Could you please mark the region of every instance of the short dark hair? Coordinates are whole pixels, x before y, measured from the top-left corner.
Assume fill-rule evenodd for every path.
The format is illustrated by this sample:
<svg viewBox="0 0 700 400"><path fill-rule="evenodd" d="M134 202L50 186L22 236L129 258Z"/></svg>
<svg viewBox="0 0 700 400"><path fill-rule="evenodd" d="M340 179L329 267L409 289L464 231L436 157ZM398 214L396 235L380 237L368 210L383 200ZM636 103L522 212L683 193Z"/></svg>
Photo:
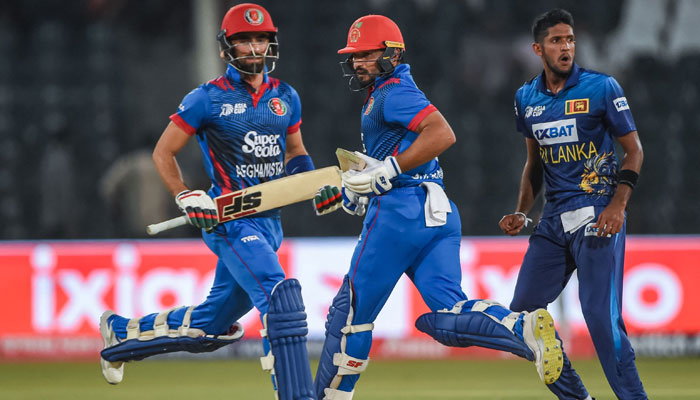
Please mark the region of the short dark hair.
<svg viewBox="0 0 700 400"><path fill-rule="evenodd" d="M572 15L567 11L563 9L553 9L537 17L532 26L532 33L535 42L541 42L548 33L548 29L560 23L566 24L574 28L574 21Z"/></svg>

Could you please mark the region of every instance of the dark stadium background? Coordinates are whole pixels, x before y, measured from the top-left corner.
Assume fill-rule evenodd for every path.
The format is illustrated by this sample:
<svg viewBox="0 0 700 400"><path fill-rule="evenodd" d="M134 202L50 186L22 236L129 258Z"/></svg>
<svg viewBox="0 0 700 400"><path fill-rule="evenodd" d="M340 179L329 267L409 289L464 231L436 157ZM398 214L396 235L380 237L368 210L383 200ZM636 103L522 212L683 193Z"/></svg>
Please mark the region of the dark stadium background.
<svg viewBox="0 0 700 400"><path fill-rule="evenodd" d="M340 71L336 50L344 45L349 25L359 16L374 12L392 17L402 29L415 81L451 123L458 142L441 157L448 194L460 208L464 235L498 235L498 219L515 206L521 169L525 159L524 141L514 128L512 108L514 90L542 69L530 50L530 24L535 16L557 5L568 9L575 16L579 65L615 75L626 92L645 151L644 166L629 209L628 233L636 234L683 234L699 232L700 210L695 204L700 196L700 118L698 96L700 85L700 49L696 27L700 4L678 0L650 2L616 1L357 0L353 1L266 0L259 3L269 9L279 30L281 60L274 75L294 85L303 100L303 136L317 167L333 164L335 147L360 149L359 111L365 95L349 92ZM0 13L0 239L144 238L145 225L179 213L171 199L163 191L149 163L150 151L183 96L200 83L224 71L225 64L217 60L215 38L222 15L234 1L23 0L2 2ZM347 236L359 233L361 220L339 213L316 219L309 203L290 207L282 213L287 236ZM179 159L191 188L208 187L194 139ZM169 232L163 237L196 237L199 233L185 226Z"/></svg>

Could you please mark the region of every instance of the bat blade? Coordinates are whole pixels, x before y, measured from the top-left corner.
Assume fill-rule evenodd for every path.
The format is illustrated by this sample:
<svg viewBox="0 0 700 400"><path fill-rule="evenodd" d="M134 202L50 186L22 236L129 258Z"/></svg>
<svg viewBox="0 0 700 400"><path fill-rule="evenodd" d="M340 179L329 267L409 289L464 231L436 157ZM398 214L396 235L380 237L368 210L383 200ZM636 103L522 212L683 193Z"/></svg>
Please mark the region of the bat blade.
<svg viewBox="0 0 700 400"><path fill-rule="evenodd" d="M335 166L331 166L284 177L220 196L214 199L216 204L219 222L225 222L261 212L292 204L313 198L318 190L325 185L341 186L340 169ZM154 235L165 230L186 224L188 220L184 215L170 220L148 226L147 231L150 235Z"/></svg>
<svg viewBox="0 0 700 400"><path fill-rule="evenodd" d="M361 158L351 151L341 148L337 148L336 152L336 156L339 162L340 167L343 172L353 169L351 170L362 171L366 166L366 162Z"/></svg>
<svg viewBox="0 0 700 400"><path fill-rule="evenodd" d="M338 167L333 166L301 173L270 181L215 198L219 222L225 222L253 214L312 199L318 190L325 185L341 186L340 173Z"/></svg>

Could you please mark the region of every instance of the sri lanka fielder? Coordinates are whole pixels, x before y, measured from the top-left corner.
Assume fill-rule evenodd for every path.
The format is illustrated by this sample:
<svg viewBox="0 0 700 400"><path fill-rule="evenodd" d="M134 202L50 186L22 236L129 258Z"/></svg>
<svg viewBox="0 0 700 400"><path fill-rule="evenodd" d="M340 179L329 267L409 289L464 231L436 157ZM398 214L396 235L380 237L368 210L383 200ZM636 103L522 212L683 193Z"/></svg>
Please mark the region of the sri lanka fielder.
<svg viewBox="0 0 700 400"><path fill-rule="evenodd" d="M274 388L279 399L315 399L306 347L307 326L300 286L296 279L286 279L276 253L283 237L278 209L217 225L214 197L283 176L315 169L301 139L301 104L297 92L288 84L270 76L278 56L277 29L266 9L255 4L246 3L234 6L225 15L218 38L222 57L229 65L225 74L196 88L185 97L155 147L153 159L163 181L193 225L201 229L205 243L219 257L213 286L205 302L197 306L177 308L139 318L129 319L107 311L101 317L100 328L105 344L101 361L104 376L109 383L116 384L122 380L125 361L137 360L156 354L181 350L193 352L212 351L240 339L243 334L242 326L236 321L254 306L260 311L263 327L263 369L271 371ZM188 189L183 181L175 156L195 134L200 145L206 170L213 184L207 192ZM319 215L340 207L341 197L338 189L329 186L321 189L316 199L331 200L316 204Z"/></svg>
<svg viewBox="0 0 700 400"><path fill-rule="evenodd" d="M361 113L362 138L365 154L356 152L368 165L361 171L351 171L343 175L344 210L353 215L365 215L364 226L348 271L328 313L325 342L315 381L318 399L350 399L360 374L367 367L372 338L373 323L400 277L405 273L414 283L432 312L421 316L416 323L417 327L444 344L458 346L476 345L508 351L536 362L541 379L553 382L561 370L562 355L550 315L543 309L528 313L514 313L493 301L469 300L461 289L461 267L459 257L461 226L457 207L444 194L441 168L436 157L455 142L455 135L447 122L414 83L409 65L402 62L405 46L399 27L388 18L380 15L367 15L352 23L347 39L347 46L338 52L349 56L342 66L353 90L367 89L367 97Z"/></svg>
<svg viewBox="0 0 700 400"><path fill-rule="evenodd" d="M544 72L521 86L515 97L516 128L525 136L528 157L522 176L516 212L503 217L499 224L506 234L515 235L522 229L544 178L546 202L541 220L533 232L518 278L511 309L525 311L545 307L560 294L573 272L577 270L582 311L608 382L619 399L647 399L635 365L635 355L627 336L621 312L625 235L625 208L636 183L643 159L642 149L628 103L619 84L610 76L581 68L575 64L575 41L572 16L564 10L554 9L537 18L533 26L533 50L543 60ZM559 399L591 399L580 378L565 357L564 369L559 380L548 387ZM619 142L625 153L619 172L613 139Z"/></svg>

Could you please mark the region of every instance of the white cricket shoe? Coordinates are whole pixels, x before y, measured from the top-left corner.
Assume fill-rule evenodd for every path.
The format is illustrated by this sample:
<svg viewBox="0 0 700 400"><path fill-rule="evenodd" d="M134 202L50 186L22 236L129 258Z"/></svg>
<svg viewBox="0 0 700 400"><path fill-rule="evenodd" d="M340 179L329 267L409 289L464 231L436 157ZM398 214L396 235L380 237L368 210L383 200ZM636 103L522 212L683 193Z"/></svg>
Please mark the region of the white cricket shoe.
<svg viewBox="0 0 700 400"><path fill-rule="evenodd" d="M523 331L523 337L526 344L535 354L535 363L540 379L546 384L553 384L559 377L563 367L563 354L561 343L556 337L556 333L552 316L546 309L538 309L530 313L527 313L524 318Z"/></svg>
<svg viewBox="0 0 700 400"><path fill-rule="evenodd" d="M100 360L102 371L104 377L108 383L115 385L121 382L123 378L124 362L111 362L107 361L101 357ZM100 331L104 344L104 348L110 347L119 343L119 342L111 326L108 322L108 318L116 313L110 310L106 310L100 317Z"/></svg>

